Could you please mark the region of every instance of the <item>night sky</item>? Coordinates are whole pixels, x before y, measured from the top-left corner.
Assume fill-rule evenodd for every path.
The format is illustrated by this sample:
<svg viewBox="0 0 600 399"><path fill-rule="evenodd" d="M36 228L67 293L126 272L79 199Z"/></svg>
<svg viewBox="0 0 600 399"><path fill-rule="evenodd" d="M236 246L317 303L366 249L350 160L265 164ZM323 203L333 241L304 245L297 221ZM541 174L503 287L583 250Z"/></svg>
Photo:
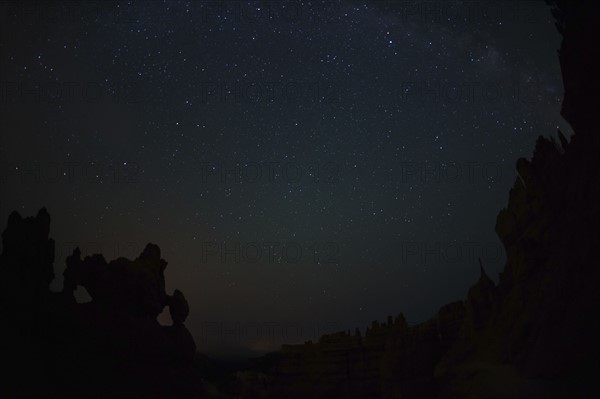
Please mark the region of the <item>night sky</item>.
<svg viewBox="0 0 600 399"><path fill-rule="evenodd" d="M321 333L367 327L373 321L403 312L411 325L428 319L446 302L463 299L479 274L478 257L495 281L506 259L494 229L496 215L507 202L509 190L517 177L514 166L518 157L531 157L537 135L554 135L558 126L570 135L559 114L563 89L556 51L560 40L548 7L541 1L364 2L365 1L242 1L42 3L2 2L0 73L1 174L0 215L3 230L11 210L31 217L44 205L52 216L51 235L56 241L54 290L61 290L65 257L78 245L85 254L101 252L109 260L121 256L135 258L149 241L158 244L169 264L166 271L167 291L183 290L191 306L187 324L201 352L238 353L276 349L280 344L316 340Z"/></svg>

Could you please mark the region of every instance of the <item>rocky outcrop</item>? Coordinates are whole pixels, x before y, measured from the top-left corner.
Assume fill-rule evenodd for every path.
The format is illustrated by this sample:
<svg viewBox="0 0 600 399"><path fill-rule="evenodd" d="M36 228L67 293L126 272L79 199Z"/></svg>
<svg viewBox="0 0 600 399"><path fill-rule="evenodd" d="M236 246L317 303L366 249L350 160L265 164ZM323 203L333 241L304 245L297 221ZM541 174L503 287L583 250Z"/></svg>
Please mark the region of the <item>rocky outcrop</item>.
<svg viewBox="0 0 600 399"><path fill-rule="evenodd" d="M41 328L40 323L40 303L47 293L49 284L54 278L54 241L48 237L50 225L50 217L45 208L38 212L37 216L23 219L17 212L11 213L8 219L7 227L2 235L3 251L0 257L0 300L4 308L11 316L14 321L28 330Z"/></svg>
<svg viewBox="0 0 600 399"><path fill-rule="evenodd" d="M71 256L67 258L67 266L64 272L63 299L74 306L75 300L73 293L77 286L83 286L92 298L91 304L85 306L88 312L95 314L93 321L97 321L97 329L119 330L119 326L130 325L116 339L122 347L129 351L136 350L140 356L154 355L164 359L175 359L191 361L196 349L192 336L183 324L189 312L188 304L182 292L176 289L172 297L166 294L164 272L168 263L160 257L160 248L153 244L148 244L138 258L132 261L125 258L119 258L108 263L102 255L89 256L82 260L80 252L77 247ZM158 325L157 317L165 307L169 307L173 325L168 327ZM129 334L137 329L140 334Z"/></svg>
<svg viewBox="0 0 600 399"><path fill-rule="evenodd" d="M600 88L600 81L594 77L597 73L600 56L600 49L594 39L598 34L598 16L600 12L600 6L597 2L581 0L545 0L553 6L553 14L556 20L556 26L563 39L559 53L559 60L563 77L564 96L561 114L571 125L578 136L599 136L594 128L597 108L595 99Z"/></svg>
<svg viewBox="0 0 600 399"><path fill-rule="evenodd" d="M54 241L48 237L50 229L50 217L46 209L41 209L36 217L22 218L16 211L10 215L6 229L2 235L3 250L0 256L0 316L3 322L0 328L0 348L9 371L0 377L1 394L11 397L167 397L180 388L187 394L202 394L200 375L188 375L196 350L194 340L184 324L189 312L189 306L182 292L176 289L172 296L166 293L164 272L168 262L161 258L158 245L148 244L136 260L121 258L108 262L99 254L82 258L78 247L66 260L63 289L60 293L50 292L49 286L54 277ZM84 287L92 298L89 303L77 303L73 292L79 287ZM167 305L174 325L162 327L156 319Z"/></svg>
<svg viewBox="0 0 600 399"><path fill-rule="evenodd" d="M260 375L263 381L268 381L267 388L260 386L260 394L253 391L246 381L239 389L251 397L327 398L338 397L346 398L424 396L431 395L437 388L433 380L434 367L441 357L460 337L460 329L466 315L465 303L457 302L442 307L436 317L425 323L409 328L402 313L394 318L389 316L386 322L373 321L363 338L358 329L352 334L348 331L322 336L317 343L309 342L302 345L284 345L266 368L262 363ZM239 381L258 380L257 371L246 371Z"/></svg>

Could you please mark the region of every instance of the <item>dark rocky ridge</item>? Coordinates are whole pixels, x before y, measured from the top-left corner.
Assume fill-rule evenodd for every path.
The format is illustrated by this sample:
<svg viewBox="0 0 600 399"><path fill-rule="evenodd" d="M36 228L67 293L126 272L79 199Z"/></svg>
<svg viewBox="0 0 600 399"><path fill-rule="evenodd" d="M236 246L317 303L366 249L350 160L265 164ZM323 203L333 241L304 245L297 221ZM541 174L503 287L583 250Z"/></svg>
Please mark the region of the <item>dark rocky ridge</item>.
<svg viewBox="0 0 600 399"><path fill-rule="evenodd" d="M516 164L518 176L510 192L508 204L497 216L496 231L506 251L507 259L497 287L481 268L481 278L469 291L466 301L445 305L430 321L408 328L402 316L382 324L374 322L364 338L344 332L322 337L318 343L288 346L258 362L255 368L240 375L240 390L246 397L331 398L537 398L600 397L600 384L595 382L600 368L600 273L597 250L600 243L600 137L595 114L600 83L596 75L600 69L599 23L600 2L558 0L551 2L559 31L563 37L559 55L565 91L561 114L573 127L575 134L569 141L559 130L557 140L539 137L531 160L519 159Z"/></svg>
<svg viewBox="0 0 600 399"><path fill-rule="evenodd" d="M54 277L54 241L49 239L50 215L42 208L36 217L23 218L15 211L9 216L7 228L2 235L3 251L0 257L0 309L3 321L0 339L6 372L2 374L1 393L7 397L161 397L176 396L177 392L202 392L199 376L193 373L191 367L196 349L192 336L183 324L189 312L188 305L182 293L176 289L172 296L166 294L164 274L167 262L161 258L159 246L149 244L135 261L120 258L107 263L101 254L82 258L78 248L67 259L62 293L50 292L49 286ZM78 304L72 294L78 285L84 287L92 297L92 302ZM169 305L173 326L158 325L157 317Z"/></svg>

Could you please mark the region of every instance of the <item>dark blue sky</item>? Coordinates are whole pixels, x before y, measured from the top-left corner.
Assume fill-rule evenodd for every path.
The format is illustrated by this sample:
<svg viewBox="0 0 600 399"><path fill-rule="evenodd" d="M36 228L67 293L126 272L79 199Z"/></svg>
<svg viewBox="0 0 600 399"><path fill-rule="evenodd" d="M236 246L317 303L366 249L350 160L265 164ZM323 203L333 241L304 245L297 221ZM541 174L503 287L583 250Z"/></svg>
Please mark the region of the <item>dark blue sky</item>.
<svg viewBox="0 0 600 399"><path fill-rule="evenodd" d="M191 2L149 1L142 2L38 3L7 2L2 4L1 43L1 221L14 209L27 217L46 205L52 217L51 234L57 242L55 269L60 277L65 258L77 244L85 254L101 251L107 259L138 256L147 242L158 243L169 265L166 272L168 292L179 287L192 305L187 323L201 351L270 350L283 342L306 341L331 330L364 328L373 320L403 312L412 324L429 318L442 304L463 298L479 274L478 256L494 280L506 259L494 231L496 214L506 204L517 158L531 155L537 135L554 135L558 125L570 134L559 116L562 88L556 51L560 43L548 7L541 1L420 2L300 1L195 1ZM61 277L52 286L60 290Z"/></svg>

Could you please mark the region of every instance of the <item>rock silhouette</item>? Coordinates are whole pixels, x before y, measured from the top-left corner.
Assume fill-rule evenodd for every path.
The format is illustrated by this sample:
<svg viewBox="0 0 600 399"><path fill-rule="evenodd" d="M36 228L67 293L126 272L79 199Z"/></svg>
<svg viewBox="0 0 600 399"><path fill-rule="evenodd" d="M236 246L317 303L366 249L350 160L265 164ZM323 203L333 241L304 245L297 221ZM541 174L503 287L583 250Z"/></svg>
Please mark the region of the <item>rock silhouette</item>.
<svg viewBox="0 0 600 399"><path fill-rule="evenodd" d="M49 239L50 217L46 209L41 209L36 217L22 218L16 211L10 215L6 229L2 235L3 251L0 257L0 293L2 317L2 347L9 373L2 376L3 392L12 397L166 397L181 389L186 393L203 392L199 377L189 375L196 350L194 340L184 324L189 312L188 304L182 292L176 289L172 296L166 293L164 272L168 263L160 257L160 247L149 243L136 260L121 258L108 262L99 254L82 258L78 247L66 260L63 289L60 293L51 292L48 287L54 276L54 241ZM87 303L77 303L73 293L79 286L84 287L93 299ZM173 326L160 326L156 319L165 307L169 306Z"/></svg>

